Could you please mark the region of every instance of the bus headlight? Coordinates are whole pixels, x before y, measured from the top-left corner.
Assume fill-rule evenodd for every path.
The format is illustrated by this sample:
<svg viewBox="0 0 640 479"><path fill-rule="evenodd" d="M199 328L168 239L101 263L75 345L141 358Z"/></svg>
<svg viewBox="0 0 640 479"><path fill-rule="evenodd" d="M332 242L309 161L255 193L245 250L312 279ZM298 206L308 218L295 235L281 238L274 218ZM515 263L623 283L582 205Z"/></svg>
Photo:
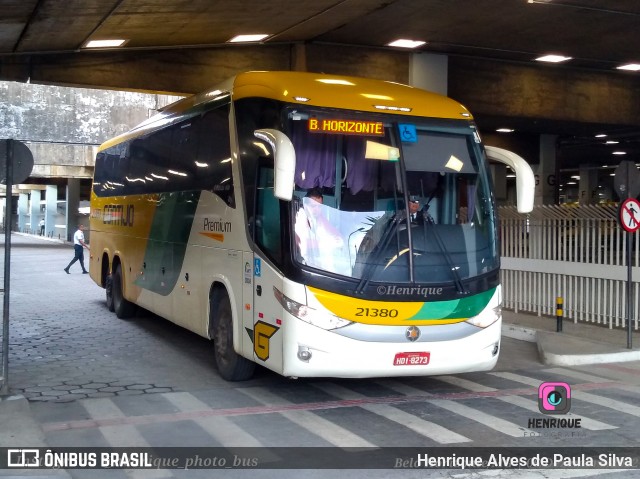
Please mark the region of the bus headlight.
<svg viewBox="0 0 640 479"><path fill-rule="evenodd" d="M502 309L500 305L497 306L485 308L481 313L474 317L468 319L466 322L480 328L485 328L489 326L499 320L502 316Z"/></svg>
<svg viewBox="0 0 640 479"><path fill-rule="evenodd" d="M328 330L337 329L352 323L346 320L325 311L319 311L306 305L297 302L291 299L286 296L274 286L273 291L276 298L285 310L297 318L315 326Z"/></svg>

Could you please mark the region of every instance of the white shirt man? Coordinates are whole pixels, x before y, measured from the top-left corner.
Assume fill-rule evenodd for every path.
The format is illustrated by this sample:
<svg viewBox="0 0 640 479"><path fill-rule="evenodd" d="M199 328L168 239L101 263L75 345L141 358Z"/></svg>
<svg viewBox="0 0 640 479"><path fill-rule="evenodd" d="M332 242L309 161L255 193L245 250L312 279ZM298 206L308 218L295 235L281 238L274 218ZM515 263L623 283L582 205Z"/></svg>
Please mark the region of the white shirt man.
<svg viewBox="0 0 640 479"><path fill-rule="evenodd" d="M83 274L88 274L88 272L85 268L84 263L84 259L83 248L89 249L89 246L85 243L84 232L83 234L84 227L83 225L79 225L77 230L74 234L73 238L74 242L74 248L75 256L69 264L64 270L67 274L70 274L69 269L76 261L79 261L82 268Z"/></svg>

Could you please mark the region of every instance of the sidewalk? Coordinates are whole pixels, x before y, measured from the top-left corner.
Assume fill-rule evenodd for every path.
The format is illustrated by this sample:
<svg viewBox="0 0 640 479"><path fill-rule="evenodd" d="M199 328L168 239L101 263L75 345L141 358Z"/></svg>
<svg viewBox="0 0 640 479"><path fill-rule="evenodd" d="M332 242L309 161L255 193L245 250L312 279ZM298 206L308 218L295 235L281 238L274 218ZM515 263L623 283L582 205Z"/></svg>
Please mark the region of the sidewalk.
<svg viewBox="0 0 640 479"><path fill-rule="evenodd" d="M565 366L572 366L616 362L636 361L640 359L640 331L632 331L632 349L627 349L627 329L610 329L603 326L582 323L575 323L571 320L564 318L562 322L562 332L556 332L557 326L557 318L503 310L503 336L525 341L536 342L540 360L543 364Z"/></svg>

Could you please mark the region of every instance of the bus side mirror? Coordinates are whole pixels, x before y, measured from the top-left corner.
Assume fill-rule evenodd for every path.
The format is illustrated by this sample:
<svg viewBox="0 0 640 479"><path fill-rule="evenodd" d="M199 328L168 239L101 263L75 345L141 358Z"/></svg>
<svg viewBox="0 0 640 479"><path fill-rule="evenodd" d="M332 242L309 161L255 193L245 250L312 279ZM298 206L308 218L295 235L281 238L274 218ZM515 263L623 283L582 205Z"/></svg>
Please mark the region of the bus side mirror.
<svg viewBox="0 0 640 479"><path fill-rule="evenodd" d="M294 178L296 162L295 150L290 139L283 133L274 129L260 129L254 131L254 136L264 141L270 145L274 155L274 196L285 201L291 201L294 189Z"/></svg>
<svg viewBox="0 0 640 479"><path fill-rule="evenodd" d="M500 162L510 167L515 171L516 177L517 203L517 210L521 213L527 213L531 212L533 208L535 189L535 176L529 164L523 158L512 152L501 148L485 145L486 154L488 159Z"/></svg>

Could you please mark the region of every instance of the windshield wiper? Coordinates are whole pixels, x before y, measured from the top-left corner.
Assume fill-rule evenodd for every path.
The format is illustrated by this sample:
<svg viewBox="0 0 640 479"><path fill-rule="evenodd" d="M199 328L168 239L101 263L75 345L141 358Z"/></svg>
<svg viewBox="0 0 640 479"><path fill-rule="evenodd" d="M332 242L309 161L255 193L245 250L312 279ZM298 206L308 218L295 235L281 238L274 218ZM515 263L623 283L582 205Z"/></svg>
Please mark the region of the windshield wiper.
<svg viewBox="0 0 640 479"><path fill-rule="evenodd" d="M438 231L435 223L432 217L425 211L423 211L424 219L423 225L425 242L427 237L427 224L432 225L431 231L440 250L447 263L448 266L452 274L458 293L463 294L468 294L457 268L454 264L450 254L445 245Z"/></svg>
<svg viewBox="0 0 640 479"><path fill-rule="evenodd" d="M386 225L380 240L374 247L368 257L359 282L355 289L355 294L360 294L364 290L371 280L375 268L379 266L378 262L380 257L386 249L391 239L403 220L402 215L394 214L393 216Z"/></svg>

